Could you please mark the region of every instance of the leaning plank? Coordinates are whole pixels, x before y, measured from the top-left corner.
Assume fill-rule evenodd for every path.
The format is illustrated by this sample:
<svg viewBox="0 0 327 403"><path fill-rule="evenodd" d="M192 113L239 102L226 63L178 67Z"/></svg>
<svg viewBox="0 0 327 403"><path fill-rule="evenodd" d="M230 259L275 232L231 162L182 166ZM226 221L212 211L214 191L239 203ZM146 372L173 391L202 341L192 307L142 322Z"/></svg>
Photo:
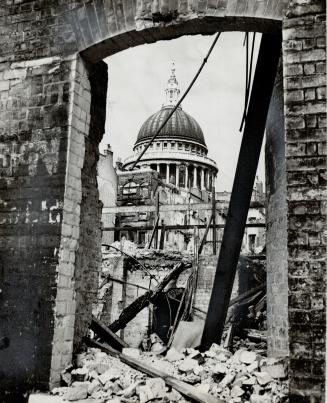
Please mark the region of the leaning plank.
<svg viewBox="0 0 327 403"><path fill-rule="evenodd" d="M107 353L119 359L126 364L135 369L146 374L151 377L159 377L163 379L167 385L171 386L183 395L191 399L196 402L203 403L227 403L220 399L214 397L208 394L198 391L195 387L166 374L166 373L139 360L122 354L117 351L109 346L105 344L97 342L93 340L87 339L85 341L87 345L98 348Z"/></svg>
<svg viewBox="0 0 327 403"><path fill-rule="evenodd" d="M261 284L243 293L237 297L231 300L230 299L229 306L230 307L236 304L236 303L243 302L243 300L259 292L260 291L265 289L266 285L267 284Z"/></svg>
<svg viewBox="0 0 327 403"><path fill-rule="evenodd" d="M102 340L106 342L112 346L114 348L115 348L120 351L125 347L128 347L127 343L125 342L120 338L110 329L99 320L96 317L92 316L92 322L91 320L90 330L91 330Z"/></svg>
<svg viewBox="0 0 327 403"><path fill-rule="evenodd" d="M172 280L176 279L187 267L183 262L179 262L174 268L162 281L162 282L158 284L154 290L150 290L138 298L131 304L124 309L117 320L110 324L109 329L115 333L119 330L124 328L130 321L136 317L136 315L151 303L155 304L156 300L159 295L169 283Z"/></svg>

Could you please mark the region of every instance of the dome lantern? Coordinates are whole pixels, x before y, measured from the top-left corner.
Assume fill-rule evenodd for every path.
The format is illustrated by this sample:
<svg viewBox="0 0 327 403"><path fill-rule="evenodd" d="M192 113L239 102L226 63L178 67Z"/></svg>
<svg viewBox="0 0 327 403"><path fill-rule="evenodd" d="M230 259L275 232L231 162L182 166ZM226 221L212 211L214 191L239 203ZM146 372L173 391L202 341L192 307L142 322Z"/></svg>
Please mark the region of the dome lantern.
<svg viewBox="0 0 327 403"><path fill-rule="evenodd" d="M172 63L171 72L171 74L168 80L166 90L165 88L166 99L165 104L164 102L163 107L174 106L177 104L179 97L180 91L178 86L178 82L176 78L175 71L175 65L176 64Z"/></svg>

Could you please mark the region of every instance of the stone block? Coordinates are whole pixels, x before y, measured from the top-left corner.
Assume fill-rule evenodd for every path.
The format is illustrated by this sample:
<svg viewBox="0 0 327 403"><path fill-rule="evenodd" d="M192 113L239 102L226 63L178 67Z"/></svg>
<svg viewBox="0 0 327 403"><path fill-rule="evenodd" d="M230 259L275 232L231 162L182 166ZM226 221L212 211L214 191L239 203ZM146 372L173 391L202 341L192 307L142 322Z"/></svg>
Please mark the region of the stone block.
<svg viewBox="0 0 327 403"><path fill-rule="evenodd" d="M10 86L10 84L8 80L4 81L6 80L2 81L0 81L0 91L8 91Z"/></svg>

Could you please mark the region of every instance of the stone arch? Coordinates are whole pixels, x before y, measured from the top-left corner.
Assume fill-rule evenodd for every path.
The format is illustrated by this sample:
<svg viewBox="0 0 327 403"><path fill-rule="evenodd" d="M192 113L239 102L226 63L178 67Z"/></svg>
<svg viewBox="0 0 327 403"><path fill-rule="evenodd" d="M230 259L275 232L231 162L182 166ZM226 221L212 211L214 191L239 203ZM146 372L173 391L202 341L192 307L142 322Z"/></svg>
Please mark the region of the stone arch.
<svg viewBox="0 0 327 403"><path fill-rule="evenodd" d="M128 5L126 1L113 1L93 0L87 4L73 9L65 15L65 19L74 37L74 48L87 60L93 63L97 62L108 56L134 46L175 38L185 35L193 35L197 34L208 35L221 31L249 31L267 33L280 33L282 18L287 5L288 1L250 0L246 2L230 0L218 1L164 1L160 2L152 0L130 1Z"/></svg>
<svg viewBox="0 0 327 403"><path fill-rule="evenodd" d="M103 66L102 59L131 47L163 40L171 39L186 35L202 34L207 35L213 34L219 31L255 31L273 34L280 33L282 13L285 5L279 2L275 3L273 8L270 0L265 0L259 5L256 0L250 0L246 6L236 5L232 0L226 0L225 5L215 6L210 3L204 7L191 1L184 2L175 2L173 7L157 6L155 1L132 1L129 6L124 2L115 2L99 0L93 0L87 4L73 9L65 14L65 20L74 40L73 47L76 52L76 66L84 72L85 86L89 84L86 76L93 77L94 66ZM193 184L193 167L186 166L188 183L184 185L190 188ZM97 109L91 101L90 118L97 122ZM86 326L88 319L82 316L75 324L75 328L81 327L77 323L80 321ZM106 81L107 77L104 67L99 67L97 71L99 80L99 72L102 68L104 73L100 81ZM89 129L90 136L85 135L93 144L98 145L99 138L92 140L92 134ZM166 173L164 164L159 164L161 173L164 179ZM83 245L78 245L76 256L83 254ZM80 338L74 336L74 346L78 345ZM90 300L90 295L84 294L84 299ZM100 107L100 118L105 112ZM81 224L84 217L81 215Z"/></svg>

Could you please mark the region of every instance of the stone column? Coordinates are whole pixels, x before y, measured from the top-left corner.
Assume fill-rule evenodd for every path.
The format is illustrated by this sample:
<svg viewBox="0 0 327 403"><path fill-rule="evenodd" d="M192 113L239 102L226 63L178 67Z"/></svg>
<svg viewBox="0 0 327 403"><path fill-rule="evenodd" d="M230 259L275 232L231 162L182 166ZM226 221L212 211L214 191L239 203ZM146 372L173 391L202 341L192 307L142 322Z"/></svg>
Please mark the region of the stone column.
<svg viewBox="0 0 327 403"><path fill-rule="evenodd" d="M207 190L209 190L209 184L210 172L211 171L207 170L207 178L205 179L207 179L206 183L207 181L206 186Z"/></svg>
<svg viewBox="0 0 327 403"><path fill-rule="evenodd" d="M167 163L166 166L166 183L170 183L170 163Z"/></svg>
<svg viewBox="0 0 327 403"><path fill-rule="evenodd" d="M185 188L188 189L188 183L189 175L188 168L188 164L185 164Z"/></svg>
<svg viewBox="0 0 327 403"><path fill-rule="evenodd" d="M201 168L201 187L200 185L201 190L205 190L204 179L204 168Z"/></svg>
<svg viewBox="0 0 327 403"><path fill-rule="evenodd" d="M159 174L160 174L160 165L158 162L156 165L156 169Z"/></svg>
<svg viewBox="0 0 327 403"><path fill-rule="evenodd" d="M193 187L196 188L197 188L197 167L198 166L194 165L193 174Z"/></svg>
<svg viewBox="0 0 327 403"><path fill-rule="evenodd" d="M179 171L180 163L176 163L176 186L179 187Z"/></svg>

